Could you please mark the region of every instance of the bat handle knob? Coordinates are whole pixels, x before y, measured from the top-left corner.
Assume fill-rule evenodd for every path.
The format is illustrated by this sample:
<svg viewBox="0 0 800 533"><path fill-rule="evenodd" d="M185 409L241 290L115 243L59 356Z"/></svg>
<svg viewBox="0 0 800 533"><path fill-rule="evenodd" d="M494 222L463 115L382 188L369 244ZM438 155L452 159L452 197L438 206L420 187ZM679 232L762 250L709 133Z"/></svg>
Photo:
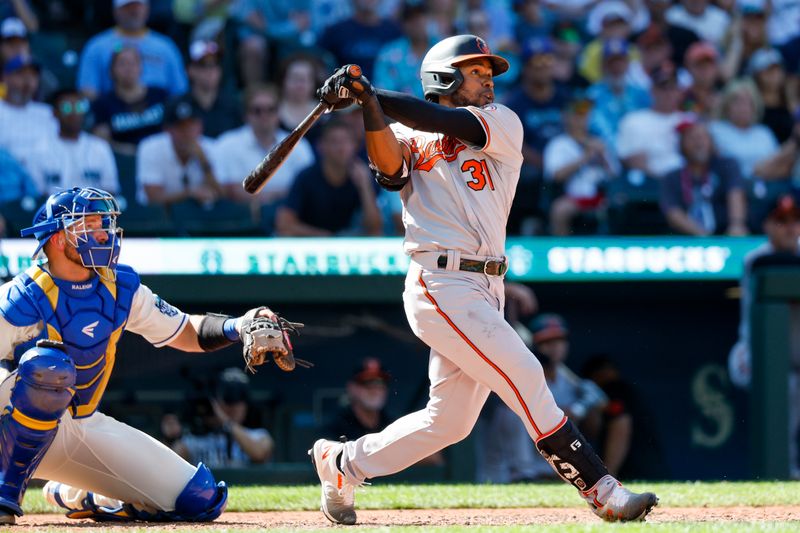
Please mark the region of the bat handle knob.
<svg viewBox="0 0 800 533"><path fill-rule="evenodd" d="M348 74L352 77L356 78L361 76L362 72L360 66L356 65L351 65L348 69Z"/></svg>

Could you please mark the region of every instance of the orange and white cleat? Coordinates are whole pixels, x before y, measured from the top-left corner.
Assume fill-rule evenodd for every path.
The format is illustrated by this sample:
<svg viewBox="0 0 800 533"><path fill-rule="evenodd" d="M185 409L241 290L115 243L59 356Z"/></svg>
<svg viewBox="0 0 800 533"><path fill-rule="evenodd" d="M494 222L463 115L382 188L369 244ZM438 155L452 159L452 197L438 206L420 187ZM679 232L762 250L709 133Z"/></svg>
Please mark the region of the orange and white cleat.
<svg viewBox="0 0 800 533"><path fill-rule="evenodd" d="M608 522L617 522L644 521L646 516L658 503L658 499L655 494L650 492L641 493L634 493L624 487L615 479L611 476L607 475L597 483L596 487L582 494L584 498L588 503L595 515ZM604 504L597 500L598 488L607 494Z"/></svg>
<svg viewBox="0 0 800 533"><path fill-rule="evenodd" d="M308 452L314 465L321 483L321 511L332 523L347 525L354 525L357 519L354 507L355 485L348 483L339 465L339 460L344 447L344 443L319 438Z"/></svg>

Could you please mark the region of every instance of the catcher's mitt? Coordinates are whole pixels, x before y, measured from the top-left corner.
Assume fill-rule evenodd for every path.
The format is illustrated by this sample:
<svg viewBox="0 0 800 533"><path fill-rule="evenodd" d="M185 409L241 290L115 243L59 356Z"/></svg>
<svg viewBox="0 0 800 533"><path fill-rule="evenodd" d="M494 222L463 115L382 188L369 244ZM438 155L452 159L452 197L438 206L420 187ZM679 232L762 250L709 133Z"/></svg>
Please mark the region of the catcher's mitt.
<svg viewBox="0 0 800 533"><path fill-rule="evenodd" d="M310 362L294 357L290 334L299 334L298 329L304 327L302 323L291 322L273 313L271 317L257 316L261 308L257 308L250 311L242 317L241 334L243 345L243 353L246 369L255 374L255 367L266 363L270 354L278 367L284 371L293 371L297 365L307 368L313 366Z"/></svg>

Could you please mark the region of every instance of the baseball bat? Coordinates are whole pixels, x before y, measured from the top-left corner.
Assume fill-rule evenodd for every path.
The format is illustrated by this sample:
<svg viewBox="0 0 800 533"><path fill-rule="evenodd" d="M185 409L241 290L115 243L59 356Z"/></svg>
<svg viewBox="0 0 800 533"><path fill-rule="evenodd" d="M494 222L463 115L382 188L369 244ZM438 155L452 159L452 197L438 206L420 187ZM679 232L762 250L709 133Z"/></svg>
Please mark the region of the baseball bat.
<svg viewBox="0 0 800 533"><path fill-rule="evenodd" d="M249 194L257 194L264 186L268 180L272 177L300 140L321 116L328 110L329 106L326 102L320 102L304 120L286 137L275 145L266 156L249 174L243 181L243 187Z"/></svg>

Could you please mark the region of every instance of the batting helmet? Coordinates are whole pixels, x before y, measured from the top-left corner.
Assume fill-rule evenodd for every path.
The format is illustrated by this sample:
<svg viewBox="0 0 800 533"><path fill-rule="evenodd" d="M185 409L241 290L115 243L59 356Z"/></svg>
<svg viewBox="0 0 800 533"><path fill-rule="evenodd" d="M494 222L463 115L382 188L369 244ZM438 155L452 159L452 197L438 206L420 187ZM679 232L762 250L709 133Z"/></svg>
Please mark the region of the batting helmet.
<svg viewBox="0 0 800 533"><path fill-rule="evenodd" d="M116 220L121 211L114 196L103 190L91 187L80 188L76 187L71 189L52 194L35 214L32 226L21 231L23 237L32 235L40 242L32 257L37 258L45 244L51 237L60 231L64 230L70 243L75 247L81 258L83 266L94 269L101 275L105 274L97 269L106 268L113 272L118 262L121 244L122 229L117 227ZM100 226L87 224L84 217L89 215L100 215ZM105 238L101 237L100 233L105 234Z"/></svg>
<svg viewBox="0 0 800 533"><path fill-rule="evenodd" d="M426 53L421 66L420 74L425 100L438 101L439 95L449 95L455 92L464 80L458 68L458 65L469 60L479 58L486 58L491 61L493 76L499 75L509 70L509 64L507 60L497 55L493 55L485 41L479 37L467 34L446 38L435 45Z"/></svg>

